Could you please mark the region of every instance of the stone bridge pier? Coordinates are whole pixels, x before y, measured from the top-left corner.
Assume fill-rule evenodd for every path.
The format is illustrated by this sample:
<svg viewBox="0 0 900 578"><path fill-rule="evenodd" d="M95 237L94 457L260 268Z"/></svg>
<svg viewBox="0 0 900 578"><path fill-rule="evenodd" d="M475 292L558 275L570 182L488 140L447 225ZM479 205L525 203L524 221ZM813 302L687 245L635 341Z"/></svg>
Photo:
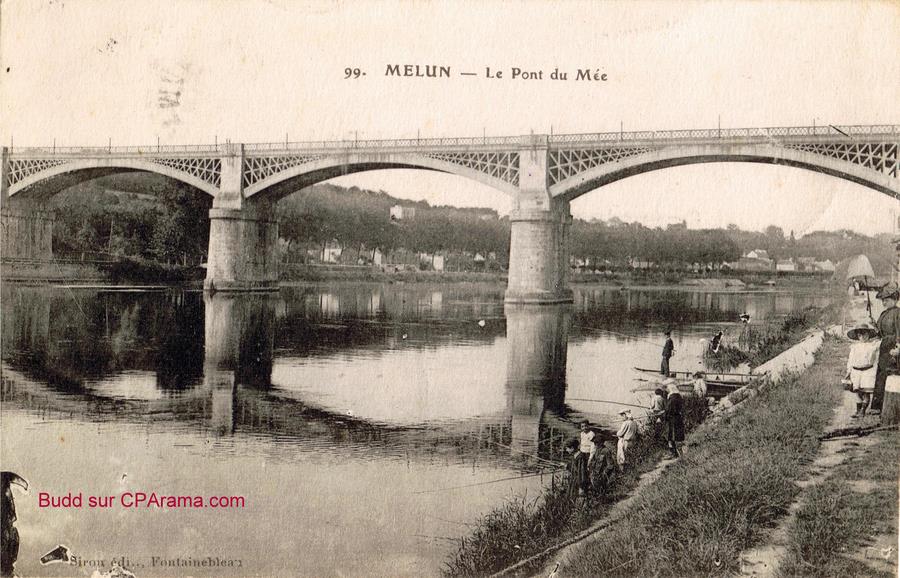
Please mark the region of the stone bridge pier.
<svg viewBox="0 0 900 578"><path fill-rule="evenodd" d="M270 291L278 288L278 226L272 205L265 201L250 202L245 198L243 188L243 145L231 145L221 160L221 184L209 213L210 227L207 273L204 286L207 291Z"/></svg>
<svg viewBox="0 0 900 578"><path fill-rule="evenodd" d="M511 227L508 285L505 297L505 302L544 304L571 302L573 297L567 281L568 269L568 240L571 218L568 200L553 198L550 193L548 179L549 142L546 136L532 136L532 147L519 152L519 188L510 217Z"/></svg>

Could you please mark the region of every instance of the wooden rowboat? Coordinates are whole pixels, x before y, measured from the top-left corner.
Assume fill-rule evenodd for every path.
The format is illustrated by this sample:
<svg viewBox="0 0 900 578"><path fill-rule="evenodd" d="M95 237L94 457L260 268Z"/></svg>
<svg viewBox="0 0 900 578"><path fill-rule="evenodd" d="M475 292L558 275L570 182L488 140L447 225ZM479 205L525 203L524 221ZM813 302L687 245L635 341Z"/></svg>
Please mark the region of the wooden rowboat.
<svg viewBox="0 0 900 578"><path fill-rule="evenodd" d="M708 386L712 386L735 389L746 385L759 376L748 374L739 373L711 372L703 371L705 380ZM683 379L692 377L694 372L686 371L672 371L671 373L677 379ZM656 374L662 380L663 376L656 370L635 367L634 370L644 373Z"/></svg>

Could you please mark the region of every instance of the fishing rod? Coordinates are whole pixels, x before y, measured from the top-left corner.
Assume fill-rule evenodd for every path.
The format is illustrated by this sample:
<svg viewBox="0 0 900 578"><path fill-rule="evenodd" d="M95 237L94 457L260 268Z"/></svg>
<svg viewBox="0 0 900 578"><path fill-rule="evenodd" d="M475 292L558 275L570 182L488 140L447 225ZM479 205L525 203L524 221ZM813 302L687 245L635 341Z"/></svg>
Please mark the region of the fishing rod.
<svg viewBox="0 0 900 578"><path fill-rule="evenodd" d="M649 409L644 406L633 404L609 400L605 400L582 398L567 398L566 401L583 401L601 403L607 403L625 406L638 408L643 409Z"/></svg>
<svg viewBox="0 0 900 578"><path fill-rule="evenodd" d="M559 462L552 461L530 453L512 447L492 440L478 440L492 444L526 456L547 464L551 467L559 467L563 465Z"/></svg>
<svg viewBox="0 0 900 578"><path fill-rule="evenodd" d="M514 480L517 480L546 475L553 475L542 472L538 472L540 473L529 474L504 478L482 482L457 486L412 492L412 494L423 494L454 490L480 486ZM556 469L559 471L565 469L565 466L561 466Z"/></svg>

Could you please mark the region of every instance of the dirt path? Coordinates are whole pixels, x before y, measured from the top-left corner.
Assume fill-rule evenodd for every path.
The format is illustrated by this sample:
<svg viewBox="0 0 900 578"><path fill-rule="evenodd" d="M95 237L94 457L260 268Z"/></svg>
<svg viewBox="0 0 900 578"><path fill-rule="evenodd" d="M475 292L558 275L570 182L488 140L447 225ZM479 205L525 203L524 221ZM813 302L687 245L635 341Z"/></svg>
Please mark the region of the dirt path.
<svg viewBox="0 0 900 578"><path fill-rule="evenodd" d="M810 489L828 479L836 467L852 458L859 457L879 441L875 435L869 437L841 439L823 443L806 479L797 482L801 492L780 524L770 532L764 544L744 552L741 558L741 576L771 577L776 576L780 562L786 554L789 531L804 503ZM881 554L889 548L896 547L897 534L876 536L874 546L863 548L851 555L874 570L887 571L896 571L896 567ZM845 391L840 404L835 408L833 419L826 430L855 426L872 426L878 423L880 419L868 416L863 420L850 419L855 411L856 395ZM868 318L864 305L864 299L858 298L851 302L845 311L845 329ZM865 493L869 491L873 482L860 481L852 486L855 491Z"/></svg>
<svg viewBox="0 0 900 578"><path fill-rule="evenodd" d="M801 489L801 493L790 507L788 513L778 526L770 532L765 544L745 551L741 558L741 576L771 577L776 575L779 560L785 555L788 537L788 532L804 502L804 495L809 488L822 482L829 477L831 470L854 456L862 453L870 446L877 442L877 438L871 437L844 439L823 443L818 455L812 464L809 477L796 483ZM855 411L856 395L845 391L841 403L835 408L833 417L827 429L831 430L861 424L857 421L850 418Z"/></svg>

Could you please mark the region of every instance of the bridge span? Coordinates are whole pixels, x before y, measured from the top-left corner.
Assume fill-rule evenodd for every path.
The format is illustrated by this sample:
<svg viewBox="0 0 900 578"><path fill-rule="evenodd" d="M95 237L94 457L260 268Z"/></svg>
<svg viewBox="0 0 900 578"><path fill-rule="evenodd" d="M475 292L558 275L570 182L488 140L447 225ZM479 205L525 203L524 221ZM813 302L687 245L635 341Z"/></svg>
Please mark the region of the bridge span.
<svg viewBox="0 0 900 578"><path fill-rule="evenodd" d="M212 197L207 289L219 291L274 290L278 282L277 227L271 208L277 200L304 187L336 177L364 171L398 168L438 171L469 178L508 194L512 199L509 281L505 300L516 303L557 303L573 299L567 284L570 202L584 193L630 176L679 165L715 162L752 162L789 166L815 171L857 183L900 200L900 125L835 126L683 130L471 138L406 139L128 147L49 147L0 149L0 184L5 224L3 238L6 255L50 258L52 222L42 203L64 188L101 176L134 171L155 172L187 184Z"/></svg>

